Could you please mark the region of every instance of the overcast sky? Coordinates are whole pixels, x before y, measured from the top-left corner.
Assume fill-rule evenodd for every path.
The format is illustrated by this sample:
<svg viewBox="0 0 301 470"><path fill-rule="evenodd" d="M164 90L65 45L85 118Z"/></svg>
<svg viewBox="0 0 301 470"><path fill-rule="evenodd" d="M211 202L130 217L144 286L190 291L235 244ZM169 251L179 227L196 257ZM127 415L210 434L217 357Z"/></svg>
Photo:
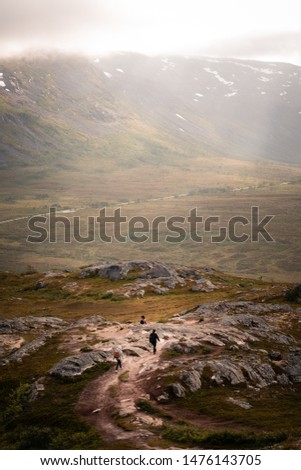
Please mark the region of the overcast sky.
<svg viewBox="0 0 301 470"><path fill-rule="evenodd" d="M0 55L4 56L28 50L39 50L60 49L64 51L76 51L96 55L114 51L134 51L149 54L179 54L269 60L278 60L301 65L301 39L300 0L0 0Z"/></svg>

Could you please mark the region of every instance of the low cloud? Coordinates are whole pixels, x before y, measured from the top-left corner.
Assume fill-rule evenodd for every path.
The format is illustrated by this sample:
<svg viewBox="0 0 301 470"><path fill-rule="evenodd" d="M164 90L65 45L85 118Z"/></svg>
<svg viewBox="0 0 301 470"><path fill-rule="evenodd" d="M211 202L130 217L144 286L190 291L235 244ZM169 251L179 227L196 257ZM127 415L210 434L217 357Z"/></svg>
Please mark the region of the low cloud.
<svg viewBox="0 0 301 470"><path fill-rule="evenodd" d="M258 0L246 3L245 7L233 0L215 0L207 5L197 0L98 0L2 0L0 22L0 55L5 56L28 50L42 51L55 49L92 54L122 50L129 50L149 54L195 54L220 57L236 57L249 59L272 58L301 64L301 33L297 31L295 25L297 17L294 12L297 4L296 0L288 0L275 3L269 0L264 3Z"/></svg>
<svg viewBox="0 0 301 470"><path fill-rule="evenodd" d="M224 41L223 44L219 44L209 45L207 50L209 54L231 57L242 57L255 58L259 56L266 57L299 57L299 63L301 63L301 33L297 32L292 33L282 33L260 36L248 36Z"/></svg>

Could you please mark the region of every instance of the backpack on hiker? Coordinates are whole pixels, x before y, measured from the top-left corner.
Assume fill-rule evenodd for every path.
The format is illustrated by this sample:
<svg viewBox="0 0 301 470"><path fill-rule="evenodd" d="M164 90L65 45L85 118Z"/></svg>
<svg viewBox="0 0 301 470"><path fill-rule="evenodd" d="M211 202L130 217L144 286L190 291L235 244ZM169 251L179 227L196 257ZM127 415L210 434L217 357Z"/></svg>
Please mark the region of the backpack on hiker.
<svg viewBox="0 0 301 470"><path fill-rule="evenodd" d="M119 359L120 357L120 352L118 351L114 351L114 357L115 359Z"/></svg>

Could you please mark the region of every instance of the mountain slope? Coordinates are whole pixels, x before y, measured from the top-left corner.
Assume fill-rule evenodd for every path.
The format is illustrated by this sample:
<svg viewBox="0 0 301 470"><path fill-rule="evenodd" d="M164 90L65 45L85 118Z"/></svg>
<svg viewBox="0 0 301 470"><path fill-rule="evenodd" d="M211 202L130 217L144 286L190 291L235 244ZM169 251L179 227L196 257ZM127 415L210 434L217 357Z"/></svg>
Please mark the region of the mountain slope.
<svg viewBox="0 0 301 470"><path fill-rule="evenodd" d="M193 157L198 155L223 156L247 159L261 158L293 163L300 163L299 149L301 142L301 67L285 64L250 62L238 60L221 60L186 58L151 58L134 54L120 54L92 61L84 58L63 56L34 59L4 61L0 66L1 152L1 162L9 165L13 163L25 164L32 159L36 164L47 158L57 158L61 161L78 158L95 158L103 163L110 157L117 165L122 159L121 150L116 151L116 141L134 160L134 165L147 162L154 163L168 158L167 154L177 148ZM180 150L170 161L183 163L183 156ZM130 140L124 136L123 132L130 135ZM136 150L141 143L141 152ZM149 151L148 145L155 147Z"/></svg>
<svg viewBox="0 0 301 470"><path fill-rule="evenodd" d="M190 142L201 143L202 147L209 147L215 154L232 155L241 158L254 158L259 157L291 162L300 162L301 97L300 93L301 81L301 68L288 64L266 63L236 60L222 60L187 58L147 58L143 56L124 54L98 62L108 80L110 89L118 96L125 96L129 102L134 103L141 114L170 132L176 137Z"/></svg>

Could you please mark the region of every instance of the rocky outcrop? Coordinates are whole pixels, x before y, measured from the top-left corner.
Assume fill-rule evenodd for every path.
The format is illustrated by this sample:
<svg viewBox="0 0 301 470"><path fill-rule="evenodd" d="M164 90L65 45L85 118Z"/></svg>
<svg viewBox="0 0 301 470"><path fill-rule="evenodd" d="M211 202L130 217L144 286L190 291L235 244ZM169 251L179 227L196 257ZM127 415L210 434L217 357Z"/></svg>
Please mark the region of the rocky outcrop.
<svg viewBox="0 0 301 470"><path fill-rule="evenodd" d="M3 359L0 361L0 365L7 365L13 362L18 362L18 363L22 362L25 357L30 355L34 353L47 343L47 341L54 335L50 333L48 333L40 336L32 341L22 346L17 350L13 352L7 357Z"/></svg>
<svg viewBox="0 0 301 470"><path fill-rule="evenodd" d="M202 384L200 377L200 372L199 374L197 370L191 369L193 370L183 371L180 375L180 379L186 386L191 392L195 392L201 388Z"/></svg>
<svg viewBox="0 0 301 470"><path fill-rule="evenodd" d="M118 280L125 279L130 272L134 271L137 276L135 280L119 289L111 290L104 294L108 298L117 295L121 295L125 298L138 297L144 297L147 290L158 295L166 294L171 289L181 286L187 285L191 291L200 292L210 292L217 288L212 282L204 277L204 272L199 269L195 269L191 268L186 270L182 267L172 266L156 262L140 261L118 263L103 263L97 266L93 266L82 269L79 274L80 278L99 276L107 278L113 281Z"/></svg>
<svg viewBox="0 0 301 470"><path fill-rule="evenodd" d="M199 279L201 280L196 280L194 284L191 288L191 291L194 292L211 292L217 288L210 280L204 279Z"/></svg>
<svg viewBox="0 0 301 470"><path fill-rule="evenodd" d="M98 363L105 362L108 360L108 352L102 351L94 351L71 356L63 359L50 369L49 374L53 376L64 378L68 378L81 375L84 371L93 367Z"/></svg>
<svg viewBox="0 0 301 470"><path fill-rule="evenodd" d="M68 327L69 328L74 328L90 326L96 327L97 326L106 324L110 324L110 322L107 322L102 316L98 315L92 315L94 316L85 317L71 323Z"/></svg>
<svg viewBox="0 0 301 470"><path fill-rule="evenodd" d="M283 370L283 372L288 378L289 379L294 382L301 383L301 349L296 349L296 350L290 353L289 354L287 360L285 361L281 367Z"/></svg>
<svg viewBox="0 0 301 470"><path fill-rule="evenodd" d="M104 277L109 279L114 280L124 279L129 272L135 270L139 270L143 271L145 270L149 270L153 267L153 263L145 261L134 261L136 262L131 262L113 263L105 262L98 265L87 267L82 269L79 274L80 278L92 277L97 276Z"/></svg>
<svg viewBox="0 0 301 470"><path fill-rule="evenodd" d="M243 313L258 315L263 315L268 313L277 312L291 312L293 308L289 305L283 304L257 303L249 301L235 301L231 302L227 301L220 301L212 303L205 303L198 306L194 308L193 312L185 314L185 312L182 314L188 317L213 316L218 316L222 314L229 313L233 315L236 314L245 314Z"/></svg>
<svg viewBox="0 0 301 470"><path fill-rule="evenodd" d="M214 359L206 361L199 361L195 364L195 368L199 373L201 378L205 371L207 381L220 385L227 383L233 385L251 384L259 388L263 388L276 382L276 374L271 365L267 363L263 363L258 359L247 359L238 361L237 359L229 357L225 357L218 359Z"/></svg>
<svg viewBox="0 0 301 470"><path fill-rule="evenodd" d="M301 382L301 349L288 355L288 360L281 364L279 362L275 371L273 365L263 361L256 357L237 360L237 358L224 356L217 359L212 359L200 361L194 361L190 369L184 369L179 375L179 382L175 382L170 388L174 396L181 398L185 396L187 392L195 392L201 388L204 382L206 387L211 384L219 386L228 384L234 387L249 386L259 389L267 387L276 384L286 386L292 383L296 383ZM282 369L282 373L278 372Z"/></svg>
<svg viewBox="0 0 301 470"><path fill-rule="evenodd" d="M25 332L39 330L59 330L67 326L66 322L59 318L48 316L50 317L38 317L29 316L25 317L19 317L11 319L0 319L0 334L3 334L19 332Z"/></svg>
<svg viewBox="0 0 301 470"><path fill-rule="evenodd" d="M176 382L177 383L173 383L170 387L171 391L175 397L179 398L183 398L186 396L186 392L185 389L180 383Z"/></svg>
<svg viewBox="0 0 301 470"><path fill-rule="evenodd" d="M106 322L102 316L94 315L95 316L86 317L68 324L67 322L55 317L34 317L30 316L11 319L0 319L0 351L2 358L0 361L0 365L7 365L14 362L22 362L25 357L33 354L43 346L56 334L70 330L75 330L79 328L84 328L93 329L105 324L107 325L111 322ZM31 340L25 341L22 335L36 336Z"/></svg>

